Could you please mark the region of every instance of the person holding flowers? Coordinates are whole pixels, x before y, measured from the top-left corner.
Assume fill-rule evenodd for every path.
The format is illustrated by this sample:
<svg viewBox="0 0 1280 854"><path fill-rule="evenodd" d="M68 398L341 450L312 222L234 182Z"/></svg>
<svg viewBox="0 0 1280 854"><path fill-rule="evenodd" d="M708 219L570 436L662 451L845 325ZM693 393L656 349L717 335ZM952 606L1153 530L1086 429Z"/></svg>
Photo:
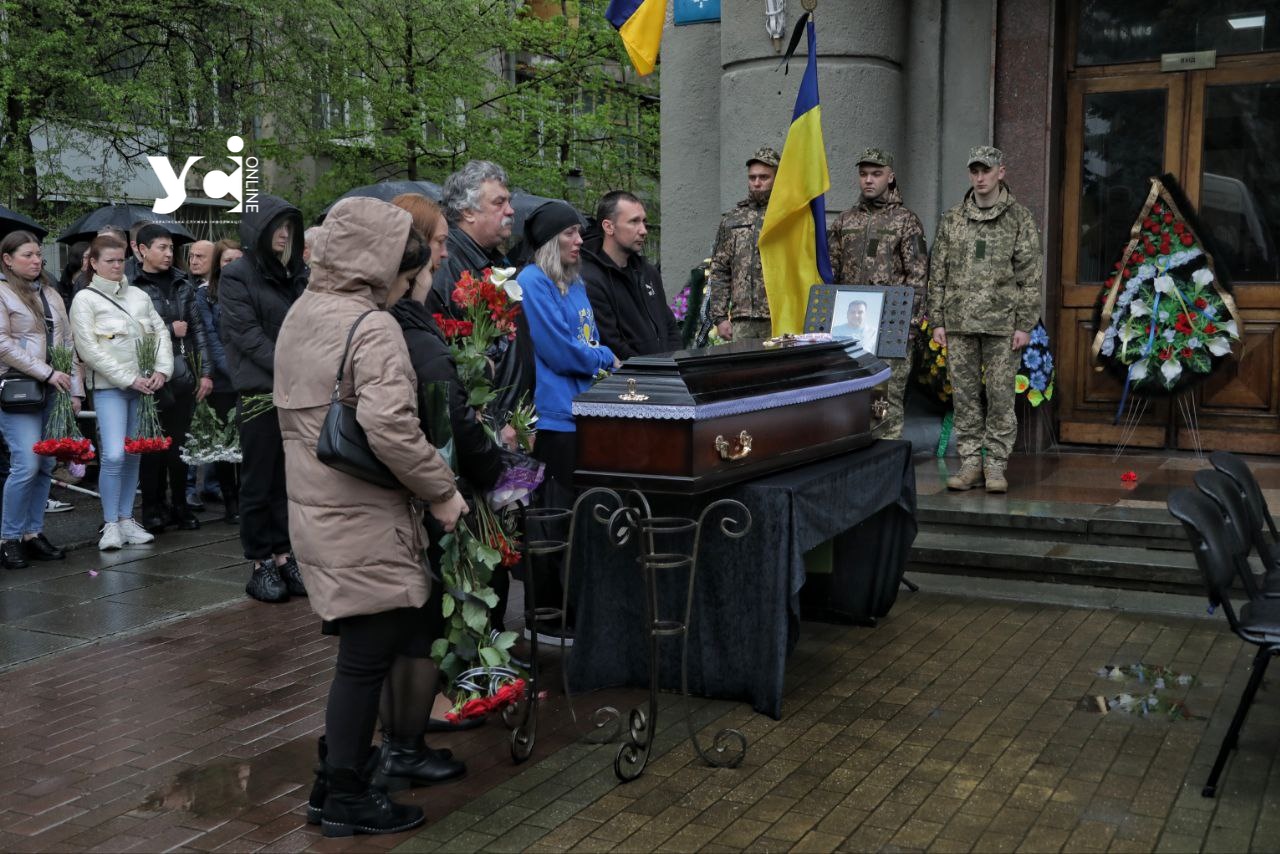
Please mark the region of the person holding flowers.
<svg viewBox="0 0 1280 854"><path fill-rule="evenodd" d="M53 356L56 346L66 353L71 343L70 327L63 302L56 290L44 280L40 241L28 231L14 231L0 241L0 356L8 377L21 376L33 378L45 385L44 404L34 411L0 411L0 430L10 449L10 472L5 482L2 521L0 525L0 563L6 570L28 567L28 560L61 560L66 555L43 535L43 522L55 458L36 454L35 447L41 440L58 396L72 394L70 406L78 413L83 391L78 374L68 358L62 366Z"/></svg>
<svg viewBox="0 0 1280 854"><path fill-rule="evenodd" d="M145 292L130 285L124 273L126 243L113 235L101 234L91 243L88 255L92 275L89 284L74 296L70 314L75 346L90 379L98 425L100 461L99 485L104 521L99 550L115 550L126 544L146 544L155 538L133 519L133 506L139 478L140 456L126 447L141 448L140 443L163 443L163 437L144 431L140 436L142 398L154 396L173 371L173 353L167 328Z"/></svg>
<svg viewBox="0 0 1280 854"><path fill-rule="evenodd" d="M446 459L427 440L419 424L415 377L401 330L388 312L379 310L405 293L431 256L406 211L379 200L354 197L341 200L331 210L314 243L310 284L285 318L275 345L273 386L286 460L290 528L312 608L339 636L336 665L325 716L324 771L309 800L326 836L399 832L424 821L421 808L393 803L370 781L372 742L384 683L398 657L423 657L440 633L443 609L431 606L433 581L422 561L424 545L419 500L448 533L467 509ZM391 487L365 480L323 463L316 450L341 366L340 402L353 408L370 450L398 481ZM396 732L396 777L411 783L455 778L465 769L459 762L418 742L406 745ZM436 687L429 683L416 686L429 697Z"/></svg>

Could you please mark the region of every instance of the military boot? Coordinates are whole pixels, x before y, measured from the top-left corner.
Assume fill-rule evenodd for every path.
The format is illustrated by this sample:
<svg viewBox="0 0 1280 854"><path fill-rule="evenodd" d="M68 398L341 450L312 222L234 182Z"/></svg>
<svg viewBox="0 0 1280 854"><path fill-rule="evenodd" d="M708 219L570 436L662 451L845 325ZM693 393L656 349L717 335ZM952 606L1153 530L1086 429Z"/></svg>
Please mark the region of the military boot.
<svg viewBox="0 0 1280 854"><path fill-rule="evenodd" d="M984 465L985 488L988 493L1007 493L1008 485L1005 475L1005 462L989 460Z"/></svg>
<svg viewBox="0 0 1280 854"><path fill-rule="evenodd" d="M948 478L946 484L948 489L960 491L969 490L983 482L983 469L979 460L965 460L959 472Z"/></svg>

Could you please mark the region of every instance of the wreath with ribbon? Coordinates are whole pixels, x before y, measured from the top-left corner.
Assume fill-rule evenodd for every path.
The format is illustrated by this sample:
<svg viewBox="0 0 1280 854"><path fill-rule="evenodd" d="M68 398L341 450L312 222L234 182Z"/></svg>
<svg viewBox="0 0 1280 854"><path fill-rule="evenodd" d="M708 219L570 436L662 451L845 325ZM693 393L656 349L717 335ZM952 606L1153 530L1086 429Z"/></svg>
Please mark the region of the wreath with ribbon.
<svg viewBox="0 0 1280 854"><path fill-rule="evenodd" d="M1130 240L1099 295L1092 354L1095 360L1124 378L1125 386L1120 405L1121 410L1129 393L1144 395L1177 393L1212 373L1240 339L1240 319L1223 274L1217 270L1189 215L1191 210L1171 176L1152 178L1149 194L1130 232Z"/></svg>

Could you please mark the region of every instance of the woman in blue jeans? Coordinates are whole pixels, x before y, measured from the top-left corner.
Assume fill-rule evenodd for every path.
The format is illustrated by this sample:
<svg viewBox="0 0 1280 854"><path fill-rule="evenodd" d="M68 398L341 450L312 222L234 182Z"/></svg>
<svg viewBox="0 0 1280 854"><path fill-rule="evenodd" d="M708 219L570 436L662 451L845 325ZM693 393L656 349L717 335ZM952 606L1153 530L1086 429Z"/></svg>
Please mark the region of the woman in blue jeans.
<svg viewBox="0 0 1280 854"><path fill-rule="evenodd" d="M77 413L83 394L78 377L54 369L50 350L52 346L72 346L69 321L60 295L44 278L40 243L32 233L15 230L0 241L0 356L1 368L12 377L27 377L45 384L45 405L40 412L0 412L0 427L11 454L10 472L4 487L3 513L0 519L0 565L9 570L29 566L28 560L62 560L66 554L43 535L43 520L50 487L50 475L55 463L54 458L35 454L32 447L41 440L58 391L73 392L73 407Z"/></svg>
<svg viewBox="0 0 1280 854"><path fill-rule="evenodd" d="M88 252L92 277L89 285L76 294L71 307L71 320L76 348L91 380L100 438L99 490L102 502L104 523L99 550L115 550L126 544L146 544L155 538L133 519L133 506L139 478L139 455L124 453L124 440L136 433L138 406L142 395L158 392L172 371L173 358L169 332L145 292L130 285L123 272L125 243L111 234L96 236ZM137 345L143 336L154 336L157 344L156 367L151 376L143 377L138 366Z"/></svg>

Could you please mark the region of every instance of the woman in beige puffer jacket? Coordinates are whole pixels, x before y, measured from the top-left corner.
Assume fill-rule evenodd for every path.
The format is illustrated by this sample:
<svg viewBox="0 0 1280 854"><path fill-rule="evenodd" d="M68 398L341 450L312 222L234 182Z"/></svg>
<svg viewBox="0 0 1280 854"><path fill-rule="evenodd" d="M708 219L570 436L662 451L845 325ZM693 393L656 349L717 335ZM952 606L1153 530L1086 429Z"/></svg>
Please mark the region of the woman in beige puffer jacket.
<svg viewBox="0 0 1280 854"><path fill-rule="evenodd" d="M380 309L401 296L430 256L425 241L412 230L410 214L379 200L351 197L334 206L312 244L311 277L306 291L290 309L275 345L274 396L284 440L291 540L315 612L339 628L339 650L326 713L327 794L321 810L325 835L397 832L422 822L422 810L388 802L384 793L370 787L365 773L383 681L395 655L439 637L442 618L438 608L425 607L430 589L415 498L424 502L448 531L465 509L449 466L422 434L416 409L416 383L404 339L394 318ZM316 447L350 329L366 312L355 331L343 369L340 399L353 406L371 450L398 478L402 488L387 489L326 466L316 457Z"/></svg>

